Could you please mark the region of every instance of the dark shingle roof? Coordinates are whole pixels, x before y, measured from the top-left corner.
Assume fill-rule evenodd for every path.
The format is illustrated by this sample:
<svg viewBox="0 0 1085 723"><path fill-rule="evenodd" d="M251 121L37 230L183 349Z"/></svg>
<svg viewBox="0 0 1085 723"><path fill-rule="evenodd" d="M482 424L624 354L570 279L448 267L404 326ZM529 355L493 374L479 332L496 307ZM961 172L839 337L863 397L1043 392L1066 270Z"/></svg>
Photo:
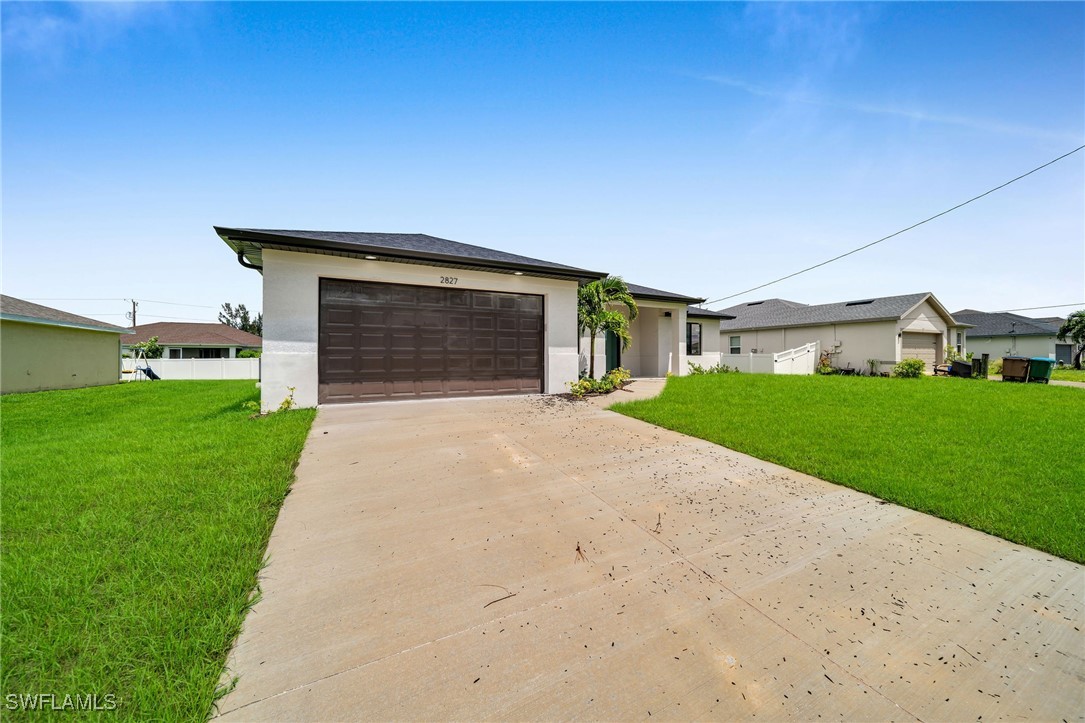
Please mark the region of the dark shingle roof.
<svg viewBox="0 0 1085 723"><path fill-rule="evenodd" d="M127 334L130 330L53 308L40 305L13 297L5 295L0 295L0 318L7 320L101 331Z"/></svg>
<svg viewBox="0 0 1085 723"><path fill-rule="evenodd" d="M732 315L719 311L710 310L691 305L687 307L687 317L692 318L732 319L734 318Z"/></svg>
<svg viewBox="0 0 1085 723"><path fill-rule="evenodd" d="M159 322L135 326L133 337L125 339L123 343L129 345L145 341L157 335L159 344L165 346L173 344L182 345L233 346L262 347L262 337L219 323Z"/></svg>
<svg viewBox="0 0 1085 723"><path fill-rule="evenodd" d="M629 283L627 282L627 286L629 290L634 297L650 300L670 301L691 304L703 303L706 299L699 297L693 297Z"/></svg>
<svg viewBox="0 0 1085 723"><path fill-rule="evenodd" d="M806 305L781 299L770 299L758 302L749 302L721 310L736 317L721 322L721 330L739 330L871 321L898 319L911 309L932 295L928 292L896 296L875 298L816 305Z"/></svg>
<svg viewBox="0 0 1085 723"><path fill-rule="evenodd" d="M1052 336L1057 334L1061 324L1061 319L1057 322L1030 318L1011 313L989 313L968 309L953 313L955 319L975 326L968 331L968 338L998 336L1008 336L1012 333L1017 336Z"/></svg>
<svg viewBox="0 0 1085 723"><path fill-rule="evenodd" d="M250 262L260 264L260 251L263 247L354 256L373 255L382 260L460 267L520 271L528 274L563 278L598 279L606 274L423 234L280 230L215 227L215 232L237 252L243 252Z"/></svg>

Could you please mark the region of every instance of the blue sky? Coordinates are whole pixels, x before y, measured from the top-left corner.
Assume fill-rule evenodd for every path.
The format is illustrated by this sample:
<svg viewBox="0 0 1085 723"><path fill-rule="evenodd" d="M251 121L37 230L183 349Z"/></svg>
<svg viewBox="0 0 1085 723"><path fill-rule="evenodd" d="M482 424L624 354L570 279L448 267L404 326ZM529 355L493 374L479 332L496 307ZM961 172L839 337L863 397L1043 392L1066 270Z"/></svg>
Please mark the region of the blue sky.
<svg viewBox="0 0 1085 723"><path fill-rule="evenodd" d="M141 298L140 322L171 318L213 320L222 301L261 307L260 275L238 265L211 226L418 232L622 275L633 282L716 300L854 248L932 215L1085 143L1085 7L1082 3L722 4L392 4L184 3L62 4L5 2L2 7L3 292L122 324L125 302L60 300ZM948 307L995 310L1085 301L1085 151L964 209L825 268L716 306L775 296L811 303L932 290Z"/></svg>

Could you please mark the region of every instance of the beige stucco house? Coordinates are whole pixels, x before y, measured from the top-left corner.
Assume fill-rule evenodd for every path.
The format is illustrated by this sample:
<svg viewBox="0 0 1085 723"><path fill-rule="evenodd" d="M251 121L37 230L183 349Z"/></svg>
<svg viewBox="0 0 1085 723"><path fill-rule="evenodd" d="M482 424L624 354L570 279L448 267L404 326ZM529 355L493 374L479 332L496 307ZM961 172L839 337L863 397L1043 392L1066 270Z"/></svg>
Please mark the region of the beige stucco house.
<svg viewBox="0 0 1085 723"><path fill-rule="evenodd" d="M273 410L291 394L296 405L482 395L566 392L586 367L591 341L580 336L577 319L577 289L606 274L421 234L402 234L269 230L215 227L242 265L259 271L263 277L262 407ZM639 377L687 373L691 362L711 366L719 362L718 322L727 315L691 306L705 299L630 285L641 312L631 326L632 348L622 351L602 335L597 341L596 376L620 364Z"/></svg>
<svg viewBox="0 0 1085 723"><path fill-rule="evenodd" d="M697 307L706 299L627 283L638 308L638 316L630 322L631 346L623 351L616 337L610 334L597 340L595 365L596 377L619 366L629 370L634 377L658 377L687 374L691 363L707 367L716 365L720 359L720 337L716 332L721 319L732 318L726 314ZM589 369L590 337L582 335L580 342L580 372L585 373ZM628 318L625 307L618 309Z"/></svg>
<svg viewBox="0 0 1085 723"><path fill-rule="evenodd" d="M262 406L271 410L292 393L297 406L308 407L328 403L523 393L562 393L578 376L577 289L581 283L603 277L601 273L421 234L355 233L215 228L243 265L260 271L263 277Z"/></svg>
<svg viewBox="0 0 1085 723"><path fill-rule="evenodd" d="M121 338L128 330L91 319L0 294L0 394L116 384L120 378L120 358Z"/></svg>
<svg viewBox="0 0 1085 723"><path fill-rule="evenodd" d="M866 371L868 359L878 359L881 371L905 358L919 358L925 362L927 373L931 373L935 365L944 363L946 345L953 345L961 355L965 353L968 325L955 319L930 292L816 305L808 305L781 299L772 299L743 303L721 311L734 317L720 322L722 354L776 353L817 341L822 351L831 353L833 366Z"/></svg>
<svg viewBox="0 0 1085 723"><path fill-rule="evenodd" d="M1034 319L1011 313L990 313L969 309L954 312L954 318L974 326L968 332L968 349L977 355L987 353L992 360L1006 356L1047 357L1066 364L1072 363L1076 348L1070 340L1059 341L1056 334L1066 319L1054 317L1043 319Z"/></svg>

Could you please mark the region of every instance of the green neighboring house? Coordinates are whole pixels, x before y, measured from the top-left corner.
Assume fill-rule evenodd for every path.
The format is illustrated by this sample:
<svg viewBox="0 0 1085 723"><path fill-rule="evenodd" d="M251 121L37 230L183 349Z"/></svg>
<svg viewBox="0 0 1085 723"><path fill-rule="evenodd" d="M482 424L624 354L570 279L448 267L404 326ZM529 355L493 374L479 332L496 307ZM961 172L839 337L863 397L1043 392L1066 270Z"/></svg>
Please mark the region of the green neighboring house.
<svg viewBox="0 0 1085 723"><path fill-rule="evenodd" d="M1048 357L1065 364L1071 364L1076 350L1072 340L1059 341L1057 337L1059 329L1066 320L1060 317L1032 318L1006 312L991 313L970 309L965 309L954 313L954 318L975 326L967 334L968 349L977 356L985 352L993 359L1009 356Z"/></svg>
<svg viewBox="0 0 1085 723"><path fill-rule="evenodd" d="M130 334L129 330L63 311L0 294L0 390L1 394L104 385L118 383L120 376L120 361L121 335Z"/></svg>

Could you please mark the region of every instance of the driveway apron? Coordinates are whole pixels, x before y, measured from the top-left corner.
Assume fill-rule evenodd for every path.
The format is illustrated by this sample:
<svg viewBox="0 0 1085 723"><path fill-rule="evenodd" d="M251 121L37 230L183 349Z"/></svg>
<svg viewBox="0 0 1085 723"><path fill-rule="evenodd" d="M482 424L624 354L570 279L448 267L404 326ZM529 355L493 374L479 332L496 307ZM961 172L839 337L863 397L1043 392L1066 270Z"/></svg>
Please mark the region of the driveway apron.
<svg viewBox="0 0 1085 723"><path fill-rule="evenodd" d="M581 402L534 396L321 407L272 537L261 592L230 657L225 680L238 679L235 689L218 703L223 720L516 719L799 719L902 720L1080 719L1085 713L1084 567Z"/></svg>

